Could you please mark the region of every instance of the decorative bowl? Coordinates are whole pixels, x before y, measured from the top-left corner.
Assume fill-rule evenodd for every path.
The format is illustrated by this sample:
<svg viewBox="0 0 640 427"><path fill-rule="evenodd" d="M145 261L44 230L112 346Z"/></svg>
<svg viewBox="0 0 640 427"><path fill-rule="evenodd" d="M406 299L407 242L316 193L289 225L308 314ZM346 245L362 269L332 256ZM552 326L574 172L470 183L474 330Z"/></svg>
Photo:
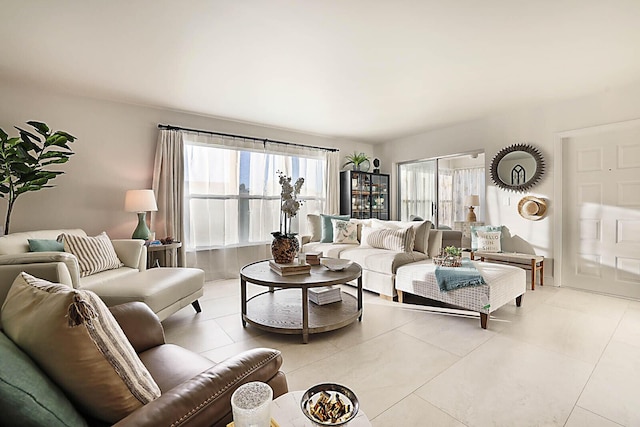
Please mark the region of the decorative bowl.
<svg viewBox="0 0 640 427"><path fill-rule="evenodd" d="M343 270L349 267L353 262L349 260L344 259L326 258L324 257L320 259L320 264L332 271L338 271Z"/></svg>
<svg viewBox="0 0 640 427"><path fill-rule="evenodd" d="M358 399L353 391L343 385L332 383L322 383L309 388L303 395L300 402L302 411L308 419L318 426L341 426L347 423L357 416L359 408L359 403ZM333 401L339 398L349 410L343 415L337 419L332 421L331 419L323 420L316 417L313 409L316 404L323 397L329 395L329 401Z"/></svg>

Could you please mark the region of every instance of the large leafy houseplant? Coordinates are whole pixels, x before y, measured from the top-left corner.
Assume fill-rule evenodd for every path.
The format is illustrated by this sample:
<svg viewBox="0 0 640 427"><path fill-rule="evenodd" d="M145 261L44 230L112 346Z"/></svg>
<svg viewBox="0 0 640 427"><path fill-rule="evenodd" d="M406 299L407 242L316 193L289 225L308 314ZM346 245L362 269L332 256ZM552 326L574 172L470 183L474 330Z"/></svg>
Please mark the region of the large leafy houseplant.
<svg viewBox="0 0 640 427"><path fill-rule="evenodd" d="M20 136L10 138L6 132L0 128L0 197L7 199L8 204L5 222L4 232L8 235L11 216L16 199L23 193L54 187L47 183L65 172L47 169L50 165L66 163L73 154L68 144L75 141L75 137L63 131L51 131L46 124L35 121L26 122L33 128L33 132L16 127L19 132Z"/></svg>

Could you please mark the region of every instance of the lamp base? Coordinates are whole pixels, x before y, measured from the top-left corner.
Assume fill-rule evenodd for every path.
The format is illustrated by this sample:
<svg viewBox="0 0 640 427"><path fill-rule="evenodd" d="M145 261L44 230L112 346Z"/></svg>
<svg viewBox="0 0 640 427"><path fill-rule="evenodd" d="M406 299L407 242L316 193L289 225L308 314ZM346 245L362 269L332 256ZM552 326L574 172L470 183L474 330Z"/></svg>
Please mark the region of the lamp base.
<svg viewBox="0 0 640 427"><path fill-rule="evenodd" d="M132 239L137 239L148 240L149 236L151 233L146 223L146 212L141 212L137 214L138 216L138 222L137 226L132 235Z"/></svg>
<svg viewBox="0 0 640 427"><path fill-rule="evenodd" d="M469 210L467 216L467 222L476 222L477 219L474 211L474 207L473 206L469 206Z"/></svg>

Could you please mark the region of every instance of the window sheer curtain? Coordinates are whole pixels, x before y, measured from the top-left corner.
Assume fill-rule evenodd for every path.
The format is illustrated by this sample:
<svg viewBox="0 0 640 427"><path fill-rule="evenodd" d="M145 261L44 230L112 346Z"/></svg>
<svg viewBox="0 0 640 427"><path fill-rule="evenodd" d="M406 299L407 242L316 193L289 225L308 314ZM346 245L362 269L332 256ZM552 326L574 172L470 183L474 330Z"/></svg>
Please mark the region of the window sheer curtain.
<svg viewBox="0 0 640 427"><path fill-rule="evenodd" d="M185 206L184 210L187 258L189 264L204 269L207 280L238 277L239 270L243 265L257 260L270 258L271 232L279 230L280 187L276 171L281 171L288 176L305 178L301 196L305 202L297 216L292 220L292 231L302 234L306 231L306 213L321 213L332 204L336 210L339 202L338 171L339 158L336 153L330 153L319 149L199 133L184 132L185 154Z"/></svg>
<svg viewBox="0 0 640 427"><path fill-rule="evenodd" d="M468 206L464 206L465 197L469 195L479 195L481 206L473 208L478 222L483 222L485 217L484 206L486 202L485 195L485 167L479 167L477 168L455 169L453 173L454 221L466 221L468 210Z"/></svg>
<svg viewBox="0 0 640 427"><path fill-rule="evenodd" d="M330 152L326 150L324 154L326 167L326 183L325 187L326 201L324 212L312 212L315 213L340 214L340 209L339 179L340 175L340 156L338 151Z"/></svg>
<svg viewBox="0 0 640 427"><path fill-rule="evenodd" d="M405 221L410 220L412 216L417 216L430 221L435 222L433 215L433 204L436 200L436 173L435 162L429 161L400 165L399 174L400 220Z"/></svg>
<svg viewBox="0 0 640 427"><path fill-rule="evenodd" d="M179 241L184 243L185 236L183 224L184 212L184 146L182 132L174 130L160 130L159 132L156 150L152 186L155 195L158 208L158 212L151 212L151 224L157 238L162 238L170 236ZM185 251L183 247L178 252L178 266L185 266Z"/></svg>

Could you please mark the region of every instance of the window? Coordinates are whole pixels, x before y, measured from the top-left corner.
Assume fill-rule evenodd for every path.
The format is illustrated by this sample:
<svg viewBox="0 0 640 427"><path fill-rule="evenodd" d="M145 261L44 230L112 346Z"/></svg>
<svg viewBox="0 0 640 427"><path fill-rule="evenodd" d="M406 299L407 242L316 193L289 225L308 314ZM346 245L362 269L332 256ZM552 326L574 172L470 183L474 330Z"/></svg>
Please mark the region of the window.
<svg viewBox="0 0 640 427"><path fill-rule="evenodd" d="M223 146L200 142L197 135L184 134L185 176L185 245L188 250L263 244L272 240L271 232L279 230L280 187L276 171L281 171L295 180L299 177L306 179L299 198L304 202L298 214L292 221L292 231L303 234L306 230L306 213L322 212L326 198L325 187L326 162L321 152L307 156L282 153L277 150Z"/></svg>

